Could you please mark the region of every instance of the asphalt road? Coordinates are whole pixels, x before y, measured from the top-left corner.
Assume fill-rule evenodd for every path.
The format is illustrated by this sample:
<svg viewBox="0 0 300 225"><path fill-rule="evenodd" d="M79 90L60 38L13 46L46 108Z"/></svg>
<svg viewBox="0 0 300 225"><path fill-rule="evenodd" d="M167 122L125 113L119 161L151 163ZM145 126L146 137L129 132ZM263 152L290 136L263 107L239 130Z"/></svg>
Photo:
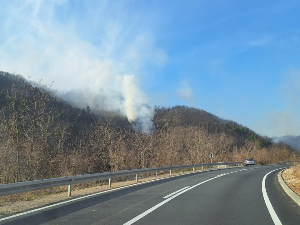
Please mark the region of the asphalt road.
<svg viewBox="0 0 300 225"><path fill-rule="evenodd" d="M255 166L203 172L180 176L143 184L124 189L96 195L37 211L12 218L4 221L0 220L0 224L70 224L75 225L104 224L170 224L174 225L179 224L249 224L253 225L284 224L300 225L300 207L293 202L284 192L277 181L277 174L285 165L273 165L269 166Z"/></svg>

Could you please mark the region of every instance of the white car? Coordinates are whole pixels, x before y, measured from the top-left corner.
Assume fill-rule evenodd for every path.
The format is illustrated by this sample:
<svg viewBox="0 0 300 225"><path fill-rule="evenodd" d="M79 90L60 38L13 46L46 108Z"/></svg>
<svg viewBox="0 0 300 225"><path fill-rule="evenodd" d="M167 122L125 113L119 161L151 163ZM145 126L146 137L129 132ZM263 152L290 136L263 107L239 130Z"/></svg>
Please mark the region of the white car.
<svg viewBox="0 0 300 225"><path fill-rule="evenodd" d="M251 165L255 165L255 162L253 158L247 158L244 162L245 166Z"/></svg>

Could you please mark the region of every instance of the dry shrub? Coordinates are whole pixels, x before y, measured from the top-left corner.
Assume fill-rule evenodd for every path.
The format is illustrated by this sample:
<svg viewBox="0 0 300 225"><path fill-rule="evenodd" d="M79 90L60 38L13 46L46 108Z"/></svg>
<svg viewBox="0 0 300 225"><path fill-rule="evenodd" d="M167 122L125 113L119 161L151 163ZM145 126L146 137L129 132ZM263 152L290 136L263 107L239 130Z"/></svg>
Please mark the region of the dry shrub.
<svg viewBox="0 0 300 225"><path fill-rule="evenodd" d="M292 174L297 178L300 180L300 164L296 165L294 168L293 166L293 170Z"/></svg>
<svg viewBox="0 0 300 225"><path fill-rule="evenodd" d="M297 165L292 167L284 171L282 175L286 183L294 192L300 196L300 164Z"/></svg>
<svg viewBox="0 0 300 225"><path fill-rule="evenodd" d="M53 194L57 194L62 192L66 192L67 191L67 187L66 186L63 186L59 187L49 188L45 189L27 192L16 194L0 197L0 206L7 202L29 201L44 196Z"/></svg>

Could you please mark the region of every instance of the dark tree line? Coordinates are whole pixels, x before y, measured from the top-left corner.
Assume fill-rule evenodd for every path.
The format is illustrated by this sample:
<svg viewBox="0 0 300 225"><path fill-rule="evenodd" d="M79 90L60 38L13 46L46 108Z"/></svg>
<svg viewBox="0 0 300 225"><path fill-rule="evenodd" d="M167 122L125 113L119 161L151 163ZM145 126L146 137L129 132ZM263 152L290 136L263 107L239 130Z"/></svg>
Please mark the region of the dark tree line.
<svg viewBox="0 0 300 225"><path fill-rule="evenodd" d="M299 156L287 146L282 144L272 144L269 138L259 136L249 129L232 121L223 120L203 110L182 106L168 108L156 106L153 120L155 129L152 133L146 134L134 129L133 124L129 123L125 117L117 112L91 112L90 108L80 109L73 107L69 104L58 99L50 88L44 87L37 83L30 83L20 76L0 72L0 175L1 183L6 183L80 174L101 172L111 170L113 171L127 169L210 162L209 154L214 153L214 161L243 161L245 157L254 157L261 164L283 161Z"/></svg>

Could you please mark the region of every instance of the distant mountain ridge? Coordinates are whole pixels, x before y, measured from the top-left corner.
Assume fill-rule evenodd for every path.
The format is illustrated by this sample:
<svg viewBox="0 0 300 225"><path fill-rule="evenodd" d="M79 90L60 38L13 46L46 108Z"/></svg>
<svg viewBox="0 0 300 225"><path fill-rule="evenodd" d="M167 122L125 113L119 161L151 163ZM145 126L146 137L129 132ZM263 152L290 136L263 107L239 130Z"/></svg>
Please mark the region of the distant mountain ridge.
<svg viewBox="0 0 300 225"><path fill-rule="evenodd" d="M278 142L282 142L290 146L296 150L299 150L300 152L300 135L296 136L289 135L285 135L287 136L275 137L272 138L273 142L278 143Z"/></svg>

